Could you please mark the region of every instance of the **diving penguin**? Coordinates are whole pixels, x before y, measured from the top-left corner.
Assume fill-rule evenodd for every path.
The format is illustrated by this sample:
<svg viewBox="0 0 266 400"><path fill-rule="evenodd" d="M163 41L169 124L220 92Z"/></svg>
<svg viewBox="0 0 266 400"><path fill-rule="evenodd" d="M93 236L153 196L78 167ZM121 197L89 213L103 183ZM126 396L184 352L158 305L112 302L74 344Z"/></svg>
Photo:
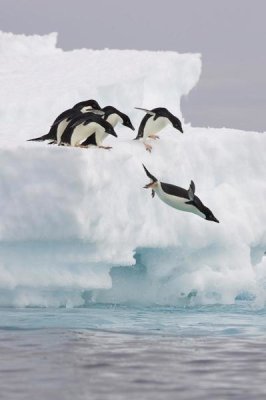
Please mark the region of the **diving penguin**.
<svg viewBox="0 0 266 400"><path fill-rule="evenodd" d="M195 214L207 220L213 221L219 223L209 208L207 208L195 194L195 185L193 181L191 181L190 186L188 190L177 186L161 182L156 179L147 169L143 164L143 166L147 176L151 179L151 183L144 186L144 188L152 188L152 198L156 193L161 200L172 207L182 211L190 212Z"/></svg>
<svg viewBox="0 0 266 400"><path fill-rule="evenodd" d="M101 145L103 141L108 134L117 137L117 135L113 128L111 124L103 119L98 115L92 113L88 113L88 114L81 117L76 117L72 120L63 133L61 138L60 145L68 145L76 147L87 147L90 145L92 145L107 149L112 148Z"/></svg>
<svg viewBox="0 0 266 400"><path fill-rule="evenodd" d="M35 138L27 140L30 141L40 141L51 140L50 144L60 143L61 137L64 131L72 119L76 116L81 116L86 113L91 112L103 115L104 113L100 111L100 106L96 100L86 100L88 101L83 101L76 104L70 109L67 109L56 118L51 127L49 132L45 135Z"/></svg>
<svg viewBox="0 0 266 400"><path fill-rule="evenodd" d="M156 139L160 138L156 134L164 128L169 124L172 124L173 127L182 133L183 133L182 125L179 119L166 109L167 108L160 107L149 110L143 108L135 107L136 109L141 110L146 112L146 114L142 120L139 127L138 133L135 139L136 140L143 138L143 142L147 151L151 152L152 146L146 143L148 138Z"/></svg>

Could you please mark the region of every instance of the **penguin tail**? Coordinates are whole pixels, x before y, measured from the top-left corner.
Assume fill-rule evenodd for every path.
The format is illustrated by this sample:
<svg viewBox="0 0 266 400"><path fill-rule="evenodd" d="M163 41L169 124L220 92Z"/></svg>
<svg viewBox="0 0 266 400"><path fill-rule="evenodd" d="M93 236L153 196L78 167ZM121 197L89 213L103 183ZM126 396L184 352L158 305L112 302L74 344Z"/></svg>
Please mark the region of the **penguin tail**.
<svg viewBox="0 0 266 400"><path fill-rule="evenodd" d="M50 134L45 134L47 135L44 135L40 137L29 139L26 141L44 141L52 138L48 135Z"/></svg>
<svg viewBox="0 0 266 400"><path fill-rule="evenodd" d="M151 174L147 169L144 164L142 164L146 174L151 180L151 181L153 181L143 187L147 189L149 188L152 188L153 184L159 181L158 180L158 179Z"/></svg>

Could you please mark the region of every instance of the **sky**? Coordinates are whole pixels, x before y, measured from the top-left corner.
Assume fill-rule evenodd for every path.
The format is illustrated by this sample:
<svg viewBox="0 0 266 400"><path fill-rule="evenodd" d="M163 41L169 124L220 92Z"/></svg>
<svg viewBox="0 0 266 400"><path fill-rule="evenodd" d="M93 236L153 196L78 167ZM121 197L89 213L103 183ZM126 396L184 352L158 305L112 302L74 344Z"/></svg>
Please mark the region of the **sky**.
<svg viewBox="0 0 266 400"><path fill-rule="evenodd" d="M70 0L0 0L0 31L29 34L45 34L58 31L58 47L68 50L83 48L101 49L105 48L151 50L173 50L181 53L194 52L202 54L203 71L200 81L195 89L182 100L182 111L186 122L190 122L193 126L238 128L245 130L266 131L266 0L143 0Z"/></svg>

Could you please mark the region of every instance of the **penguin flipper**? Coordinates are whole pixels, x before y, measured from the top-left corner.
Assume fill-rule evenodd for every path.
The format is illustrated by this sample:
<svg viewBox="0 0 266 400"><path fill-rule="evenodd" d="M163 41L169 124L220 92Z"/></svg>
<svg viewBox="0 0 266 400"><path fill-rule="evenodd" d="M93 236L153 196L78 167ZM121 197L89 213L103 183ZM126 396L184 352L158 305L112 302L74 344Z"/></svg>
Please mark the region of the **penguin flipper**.
<svg viewBox="0 0 266 400"><path fill-rule="evenodd" d="M83 146L87 146L92 145L97 146L96 137L95 131L93 134L92 134L83 142L82 143Z"/></svg>
<svg viewBox="0 0 266 400"><path fill-rule="evenodd" d="M155 195L155 192L152 188L152 192L151 195L153 199Z"/></svg>
<svg viewBox="0 0 266 400"><path fill-rule="evenodd" d="M147 169L144 164L142 164L146 174L153 182L157 182L158 181L157 178L154 177Z"/></svg>
<svg viewBox="0 0 266 400"><path fill-rule="evenodd" d="M195 193L195 185L193 181L191 180L190 186L188 190L188 194L189 200L193 202Z"/></svg>
<svg viewBox="0 0 266 400"><path fill-rule="evenodd" d="M87 118L80 116L80 118L78 119L72 120L72 122L70 122L69 126L72 128L78 127L77 126L82 124L84 125L88 124L88 120L85 119Z"/></svg>
<svg viewBox="0 0 266 400"><path fill-rule="evenodd" d="M139 107L135 107L135 109L143 111L152 116L155 116L156 114L156 113L150 110L143 108Z"/></svg>
<svg viewBox="0 0 266 400"><path fill-rule="evenodd" d="M143 138L144 133L144 129L147 122L150 117L151 119L151 115L150 114L146 114L142 120L139 127L137 136L136 137L134 140L138 140L142 138Z"/></svg>

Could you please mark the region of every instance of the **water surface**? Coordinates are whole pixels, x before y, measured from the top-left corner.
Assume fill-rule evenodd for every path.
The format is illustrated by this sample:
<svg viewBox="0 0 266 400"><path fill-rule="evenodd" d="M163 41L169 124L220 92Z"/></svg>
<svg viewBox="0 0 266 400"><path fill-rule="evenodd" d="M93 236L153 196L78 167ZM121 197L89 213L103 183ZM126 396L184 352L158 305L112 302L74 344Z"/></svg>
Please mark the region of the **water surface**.
<svg viewBox="0 0 266 400"><path fill-rule="evenodd" d="M0 350L0 390L2 399L59 399L182 399L265 399L266 394L265 329L265 310L255 310L249 305L194 307L136 307L97 304L87 308L67 309L1 309Z"/></svg>

